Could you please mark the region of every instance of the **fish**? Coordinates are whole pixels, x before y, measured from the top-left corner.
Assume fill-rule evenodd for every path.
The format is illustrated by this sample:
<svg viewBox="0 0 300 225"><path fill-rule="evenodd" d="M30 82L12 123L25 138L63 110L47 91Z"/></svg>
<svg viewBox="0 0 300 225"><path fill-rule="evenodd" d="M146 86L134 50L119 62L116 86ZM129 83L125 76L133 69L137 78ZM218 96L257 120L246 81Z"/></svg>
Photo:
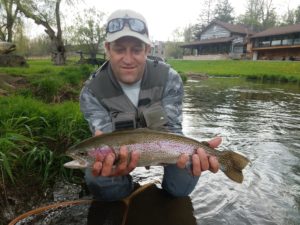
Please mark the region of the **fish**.
<svg viewBox="0 0 300 225"><path fill-rule="evenodd" d="M250 162L248 158L236 152L228 150L220 151L210 147L208 142L201 142L192 138L183 135L162 131L151 130L146 128L137 128L139 129L129 130L117 131L96 136L86 139L79 143L71 147L66 151L66 155L72 158L74 160L64 164L64 167L74 169L80 169L91 168L96 159L104 159L107 155L111 153L115 154L115 160L114 164L117 165L119 157L119 151L121 146L126 145L129 152L134 150L138 151L140 155L137 167L145 167L159 165L175 164L177 161L179 156L184 153L189 155L191 161L191 156L195 153L196 149L203 148L208 155L214 156L218 159L220 170L224 172L227 177L238 183L242 183L244 178L242 171L247 165Z"/></svg>

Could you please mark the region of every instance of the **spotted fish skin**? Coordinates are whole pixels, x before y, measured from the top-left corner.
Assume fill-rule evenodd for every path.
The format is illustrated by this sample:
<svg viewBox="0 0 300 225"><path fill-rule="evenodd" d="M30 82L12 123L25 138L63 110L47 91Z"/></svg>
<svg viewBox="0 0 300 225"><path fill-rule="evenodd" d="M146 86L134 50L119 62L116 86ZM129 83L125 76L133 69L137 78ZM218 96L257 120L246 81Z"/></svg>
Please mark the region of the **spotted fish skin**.
<svg viewBox="0 0 300 225"><path fill-rule="evenodd" d="M241 184L243 180L243 175L242 171L247 165L249 161L246 157L238 153L231 151L219 151L210 147L208 143L204 142L200 142L194 139L180 135L166 132L156 131L143 128L139 129L113 132L90 138L83 141L67 150L66 154L74 160L65 164L65 167L74 169L91 167L96 159L100 160L104 159L107 155L113 153L116 157L116 163L118 162L119 150L121 146L126 145L129 151L130 152L134 150L138 151L140 154L138 166L144 166L163 165L176 163L180 155L184 153L191 156L199 148L203 148L208 155L215 156L218 160L220 165L220 169L231 179Z"/></svg>

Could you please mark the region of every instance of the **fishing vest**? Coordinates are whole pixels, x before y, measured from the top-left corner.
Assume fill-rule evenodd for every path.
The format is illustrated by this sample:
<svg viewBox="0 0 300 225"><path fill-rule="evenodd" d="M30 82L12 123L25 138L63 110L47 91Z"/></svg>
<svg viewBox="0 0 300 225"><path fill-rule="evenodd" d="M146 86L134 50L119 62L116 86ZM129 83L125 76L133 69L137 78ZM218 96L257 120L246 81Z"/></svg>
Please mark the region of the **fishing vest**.
<svg viewBox="0 0 300 225"><path fill-rule="evenodd" d="M167 123L167 117L162 106L162 102L161 102L164 90L168 77L169 69L170 67L166 64L157 61L147 60L146 62L145 71L141 83L138 103L138 107L135 106L123 91L120 85L113 74L109 62L107 62L97 71L93 77L87 84L92 93L97 99L106 109L109 113L112 121L113 130L118 130L131 128L148 127L153 129L161 127Z"/></svg>

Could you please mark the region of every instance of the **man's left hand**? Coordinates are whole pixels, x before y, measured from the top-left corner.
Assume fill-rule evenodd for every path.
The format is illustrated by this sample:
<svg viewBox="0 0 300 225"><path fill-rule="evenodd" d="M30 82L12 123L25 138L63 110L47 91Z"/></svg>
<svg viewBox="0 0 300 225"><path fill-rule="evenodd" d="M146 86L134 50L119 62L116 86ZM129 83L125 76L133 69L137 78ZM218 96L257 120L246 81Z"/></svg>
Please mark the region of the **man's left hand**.
<svg viewBox="0 0 300 225"><path fill-rule="evenodd" d="M209 170L214 173L217 173L219 169L219 164L217 159L215 156L211 156L207 154L203 148L198 148L195 154L192 155L192 171L191 171L194 176L200 176L202 172ZM179 158L177 162L177 166L180 168L185 168L186 164L188 163L189 159L188 155L184 154L182 154ZM217 137L207 142L209 143L210 147L215 148L220 145L221 141L222 143L222 139L221 137Z"/></svg>

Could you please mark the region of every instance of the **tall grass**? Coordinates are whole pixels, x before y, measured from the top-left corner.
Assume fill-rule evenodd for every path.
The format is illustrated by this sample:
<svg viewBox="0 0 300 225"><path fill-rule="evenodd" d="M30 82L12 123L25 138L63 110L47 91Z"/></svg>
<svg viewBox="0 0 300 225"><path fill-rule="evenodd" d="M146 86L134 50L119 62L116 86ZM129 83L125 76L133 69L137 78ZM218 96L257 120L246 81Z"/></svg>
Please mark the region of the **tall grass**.
<svg viewBox="0 0 300 225"><path fill-rule="evenodd" d="M9 183L13 183L19 178L23 179L29 175L35 179L39 180L44 186L58 177L70 177L70 170L66 170L62 164L68 160L64 154L65 150L71 145L81 140L90 136L88 128L79 109L78 103L72 102L67 102L56 105L49 105L36 100L19 96L11 97L0 98L0 108L5 110L0 110L0 119L1 123L0 130L0 156L1 168L3 175L2 179Z"/></svg>

